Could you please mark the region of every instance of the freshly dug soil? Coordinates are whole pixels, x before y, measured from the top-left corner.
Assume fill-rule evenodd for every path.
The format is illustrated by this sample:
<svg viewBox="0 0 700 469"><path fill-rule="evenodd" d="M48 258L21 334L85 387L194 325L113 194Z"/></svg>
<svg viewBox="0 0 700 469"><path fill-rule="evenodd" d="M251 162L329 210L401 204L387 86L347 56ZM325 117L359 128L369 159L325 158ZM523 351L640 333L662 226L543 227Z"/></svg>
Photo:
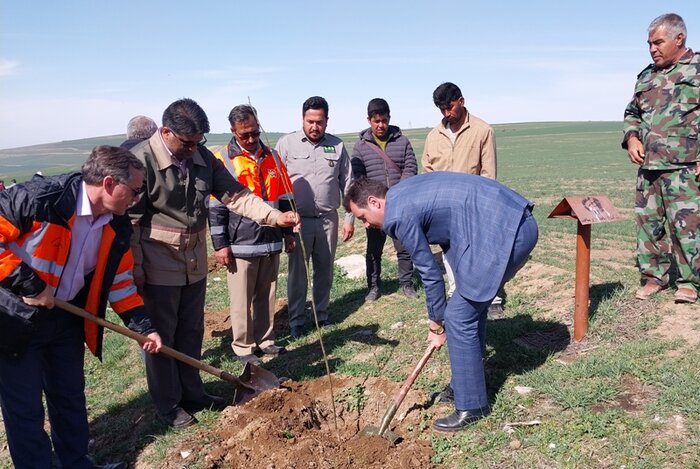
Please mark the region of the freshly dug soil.
<svg viewBox="0 0 700 469"><path fill-rule="evenodd" d="M382 378L366 378L332 377L336 400L337 432L333 416L328 377L316 380L302 382L286 381L281 388L263 393L244 405L226 408L221 414L216 427L185 442L174 452L164 467L179 468L196 458L204 461L204 468L233 468L240 467L263 468L419 468L432 467L429 424L433 417L425 418L426 396L418 391L410 391L397 413L390 428L402 437L395 445L380 436L358 436L359 431L367 425L378 425L394 393L401 385ZM358 401L363 409L357 411Z"/></svg>

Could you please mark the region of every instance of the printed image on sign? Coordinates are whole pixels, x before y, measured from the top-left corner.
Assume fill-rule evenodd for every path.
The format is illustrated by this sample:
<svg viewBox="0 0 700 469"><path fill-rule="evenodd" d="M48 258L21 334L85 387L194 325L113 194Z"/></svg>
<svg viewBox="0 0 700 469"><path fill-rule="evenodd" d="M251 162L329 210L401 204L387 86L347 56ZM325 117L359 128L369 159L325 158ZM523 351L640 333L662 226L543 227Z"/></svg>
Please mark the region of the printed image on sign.
<svg viewBox="0 0 700 469"><path fill-rule="evenodd" d="M612 204L607 196L597 195L591 195L587 196L570 196L563 199L555 208L549 216L551 218L573 218L578 220L581 224L586 225L617 221L622 219L618 211Z"/></svg>

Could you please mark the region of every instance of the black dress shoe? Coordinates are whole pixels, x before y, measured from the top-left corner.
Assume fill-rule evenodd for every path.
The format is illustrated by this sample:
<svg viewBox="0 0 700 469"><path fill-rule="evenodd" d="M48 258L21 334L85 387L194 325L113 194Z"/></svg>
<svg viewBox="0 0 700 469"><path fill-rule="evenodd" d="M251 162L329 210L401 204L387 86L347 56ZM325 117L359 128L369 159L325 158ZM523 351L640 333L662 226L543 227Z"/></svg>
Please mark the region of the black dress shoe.
<svg viewBox="0 0 700 469"><path fill-rule="evenodd" d="M164 415L158 414L158 418L166 424L174 428L182 428L190 426L197 422L196 418L182 408L181 407L177 407Z"/></svg>
<svg viewBox="0 0 700 469"><path fill-rule="evenodd" d="M226 399L222 397L210 395L205 395L204 397L198 400L194 401L185 400L181 401L180 405L186 412L193 413L206 409L211 410L222 410L229 405Z"/></svg>
<svg viewBox="0 0 700 469"><path fill-rule="evenodd" d="M298 338L302 337L305 333L305 327L303 326L291 326L290 330L290 334L292 338Z"/></svg>
<svg viewBox="0 0 700 469"><path fill-rule="evenodd" d="M285 347L274 345L270 345L270 346L262 348L260 350L263 354L275 356L286 353L287 351Z"/></svg>
<svg viewBox="0 0 700 469"><path fill-rule="evenodd" d="M490 414L490 410L488 407L484 409L466 410L462 411L458 410L447 416L435 420L432 425L433 429L445 432L456 432Z"/></svg>

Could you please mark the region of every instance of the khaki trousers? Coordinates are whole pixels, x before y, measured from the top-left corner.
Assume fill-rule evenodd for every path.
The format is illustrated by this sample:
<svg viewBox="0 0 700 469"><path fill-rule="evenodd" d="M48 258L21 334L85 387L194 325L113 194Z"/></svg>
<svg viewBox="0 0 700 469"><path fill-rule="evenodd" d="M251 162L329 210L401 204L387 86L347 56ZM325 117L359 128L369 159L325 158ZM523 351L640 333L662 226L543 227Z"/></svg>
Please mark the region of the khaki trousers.
<svg viewBox="0 0 700 469"><path fill-rule="evenodd" d="M234 258L234 263L230 266L227 278L230 301L230 310L233 338L232 348L235 354L239 356L253 354L257 348L264 348L274 344L274 335L273 331L275 308L276 286L279 264L279 254L269 256L263 256L251 258Z"/></svg>

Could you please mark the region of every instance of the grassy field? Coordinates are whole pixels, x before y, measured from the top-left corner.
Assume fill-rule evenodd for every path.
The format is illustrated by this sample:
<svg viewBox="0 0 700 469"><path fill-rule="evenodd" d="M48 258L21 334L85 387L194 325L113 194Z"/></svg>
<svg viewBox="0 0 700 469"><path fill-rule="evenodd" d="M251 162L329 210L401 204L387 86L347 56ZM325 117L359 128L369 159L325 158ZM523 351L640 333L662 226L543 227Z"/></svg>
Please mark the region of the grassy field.
<svg viewBox="0 0 700 469"><path fill-rule="evenodd" d="M465 431L450 437L426 431L419 437L431 440L434 464L444 467L615 467L619 468L700 467L700 377L698 343L700 324L697 305L674 305L671 292L645 303L632 298L639 279L634 266L634 225L632 219L635 171L619 146L621 123L573 122L496 125L499 179L536 203L535 215L540 227L540 240L527 265L506 288L506 318L488 323L487 378L493 414ZM387 242L383 272L382 297L374 304L364 304L365 281L348 279L337 269L329 312L334 325L324 330L326 347L334 373L351 376L384 376L400 384L424 348L426 316L423 298L411 301L397 294L397 267ZM172 431L155 421L148 397L137 348L116 334L107 334L104 363L87 359L88 398L92 432L98 442L94 451L100 461L119 459L125 454L138 455L139 467L160 467L180 440L216 424L218 412L203 412L198 428ZM575 226L573 221L546 218L563 196L606 194L625 219L616 223L593 225L589 332L584 342L572 344ZM321 377L325 372L314 335L295 340L282 336L279 343L288 346L291 352L264 365L278 375L300 380ZM446 350L435 353L414 386L429 393L443 387L450 377ZM232 359L229 337L207 340L205 359L235 374L241 369ZM211 273L207 303L208 312L227 309L224 271ZM364 230L358 225L355 238L339 246L338 257L365 252ZM420 156L427 129L406 131ZM229 386L205 375L209 391L224 394ZM0 467L9 467L9 455L0 434ZM426 423L441 415L439 410L426 409ZM281 275L278 296L286 296L285 276ZM136 446L122 437L126 433L138 436ZM201 456L186 467L203 467ZM350 146L356 138L344 135Z"/></svg>

